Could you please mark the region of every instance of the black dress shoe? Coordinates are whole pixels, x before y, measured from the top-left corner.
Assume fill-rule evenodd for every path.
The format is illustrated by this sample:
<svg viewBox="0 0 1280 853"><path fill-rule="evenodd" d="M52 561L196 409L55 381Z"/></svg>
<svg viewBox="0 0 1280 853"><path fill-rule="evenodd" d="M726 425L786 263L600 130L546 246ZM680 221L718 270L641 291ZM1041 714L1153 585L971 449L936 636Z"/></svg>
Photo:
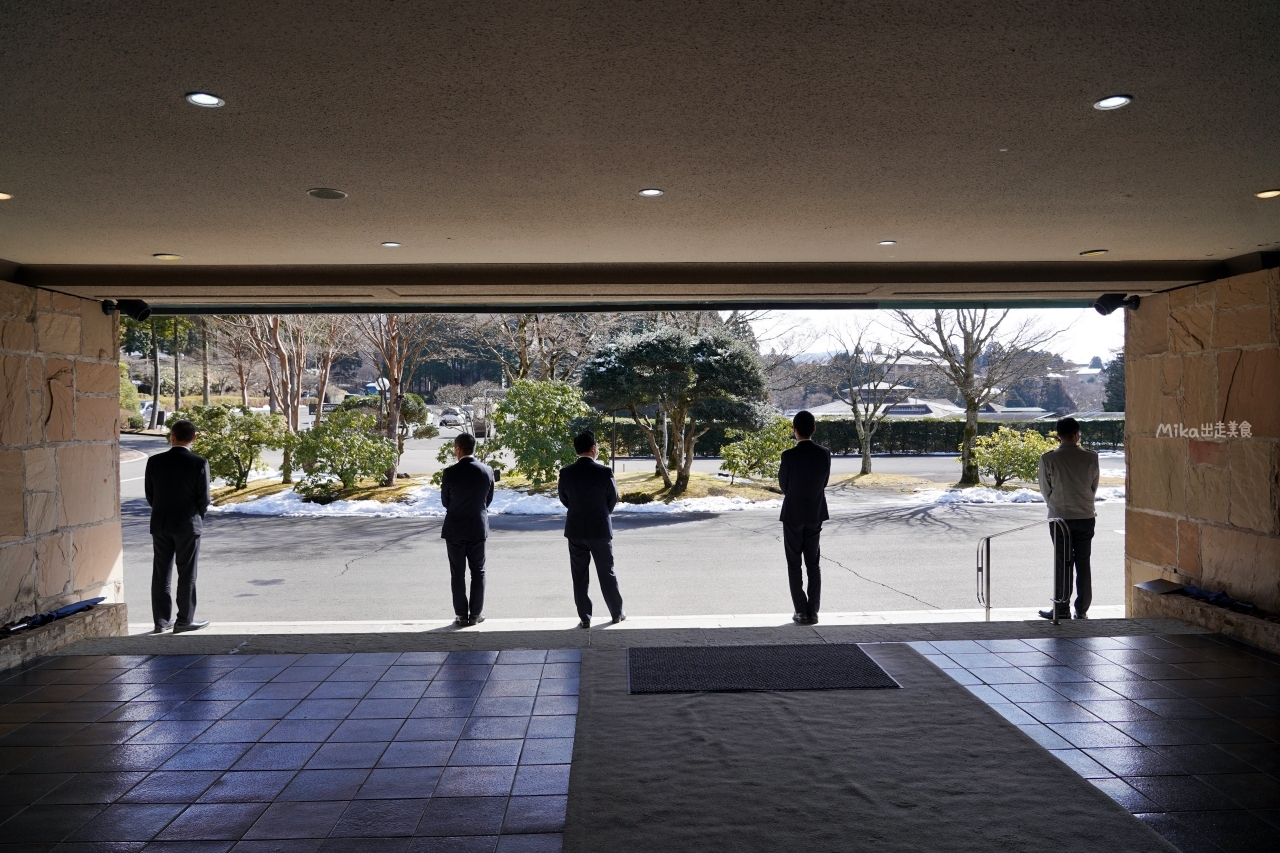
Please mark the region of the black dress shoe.
<svg viewBox="0 0 1280 853"><path fill-rule="evenodd" d="M613 617L610 624L617 624L622 621L626 621L626 617L625 613L619 613L618 615Z"/></svg>
<svg viewBox="0 0 1280 853"><path fill-rule="evenodd" d="M1088 614L1086 614L1080 613L1076 614L1074 618L1077 619L1086 619L1090 618L1086 615Z"/></svg>
<svg viewBox="0 0 1280 853"><path fill-rule="evenodd" d="M174 623L173 630L173 634L198 630L210 626L210 621L198 621L187 623Z"/></svg>
<svg viewBox="0 0 1280 853"><path fill-rule="evenodd" d="M456 616L454 622L455 625L459 627L464 627L468 625L468 617L464 616Z"/></svg>
<svg viewBox="0 0 1280 853"><path fill-rule="evenodd" d="M581 620L578 627L582 629L588 629L592 626L589 618Z"/></svg>
<svg viewBox="0 0 1280 853"><path fill-rule="evenodd" d="M157 623L154 627L151 633L154 634L161 634L173 627L173 622L167 622L165 623Z"/></svg>
<svg viewBox="0 0 1280 853"><path fill-rule="evenodd" d="M807 624L807 618L804 614L798 613L794 613L792 619L794 623L799 625L803 625Z"/></svg>
<svg viewBox="0 0 1280 853"><path fill-rule="evenodd" d="M485 621L485 617L481 615L477 615L469 618L466 624L470 626L473 626L481 622Z"/></svg>
<svg viewBox="0 0 1280 853"><path fill-rule="evenodd" d="M819 620L817 614L813 614L808 617L805 623L809 625L814 625L818 624Z"/></svg>
<svg viewBox="0 0 1280 853"><path fill-rule="evenodd" d="M1037 615L1047 620L1053 620L1054 615L1052 610L1040 610ZM1061 620L1070 620L1070 613L1060 613L1057 618Z"/></svg>

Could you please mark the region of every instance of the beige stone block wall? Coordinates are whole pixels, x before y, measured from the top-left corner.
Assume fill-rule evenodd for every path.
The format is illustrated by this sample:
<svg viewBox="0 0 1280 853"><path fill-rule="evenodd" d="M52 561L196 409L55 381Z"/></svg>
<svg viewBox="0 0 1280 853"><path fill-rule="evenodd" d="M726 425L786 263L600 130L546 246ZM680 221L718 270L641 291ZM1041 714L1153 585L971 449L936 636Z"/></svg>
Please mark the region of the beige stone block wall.
<svg viewBox="0 0 1280 853"><path fill-rule="evenodd" d="M1139 309L1126 314L1126 443L1129 461L1126 534L1126 572L1131 616L1135 605L1132 584L1159 577L1225 592L1273 614L1280 614L1280 317L1280 270L1265 270L1144 299ZM1241 435L1241 424L1248 423L1250 436Z"/></svg>
<svg viewBox="0 0 1280 853"><path fill-rule="evenodd" d="M122 601L122 552L119 508L118 377L116 316L103 314L99 303L0 281L0 624L86 598L105 596L110 603Z"/></svg>

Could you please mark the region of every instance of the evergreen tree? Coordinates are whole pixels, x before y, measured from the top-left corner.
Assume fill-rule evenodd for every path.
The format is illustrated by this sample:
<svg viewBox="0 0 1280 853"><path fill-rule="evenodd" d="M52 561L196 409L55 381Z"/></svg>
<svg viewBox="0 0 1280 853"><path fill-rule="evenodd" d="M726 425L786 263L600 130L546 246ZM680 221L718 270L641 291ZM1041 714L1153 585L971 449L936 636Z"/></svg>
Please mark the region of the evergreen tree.
<svg viewBox="0 0 1280 853"><path fill-rule="evenodd" d="M1125 388L1125 375L1124 354L1120 353L1104 367L1105 385L1105 397L1103 409L1110 412L1124 412L1126 395Z"/></svg>

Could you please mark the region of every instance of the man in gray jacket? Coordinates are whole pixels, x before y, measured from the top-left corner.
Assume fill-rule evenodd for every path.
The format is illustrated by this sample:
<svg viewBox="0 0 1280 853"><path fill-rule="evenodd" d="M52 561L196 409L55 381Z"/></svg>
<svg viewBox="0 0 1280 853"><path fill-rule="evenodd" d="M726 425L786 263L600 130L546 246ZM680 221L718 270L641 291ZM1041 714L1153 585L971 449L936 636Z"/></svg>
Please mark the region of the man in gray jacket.
<svg viewBox="0 0 1280 853"><path fill-rule="evenodd" d="M1056 426L1060 448L1044 454L1039 462L1039 484L1051 519L1064 519L1069 533L1069 543L1059 541L1062 535L1058 525L1051 525L1050 532L1055 544L1055 596L1058 618L1069 618L1073 568L1076 589L1075 618L1085 618L1092 599L1090 555L1096 520L1094 501L1099 482L1098 454L1080 447L1080 425L1073 417L1059 419ZM1040 610L1039 615L1047 620L1054 617L1053 610Z"/></svg>

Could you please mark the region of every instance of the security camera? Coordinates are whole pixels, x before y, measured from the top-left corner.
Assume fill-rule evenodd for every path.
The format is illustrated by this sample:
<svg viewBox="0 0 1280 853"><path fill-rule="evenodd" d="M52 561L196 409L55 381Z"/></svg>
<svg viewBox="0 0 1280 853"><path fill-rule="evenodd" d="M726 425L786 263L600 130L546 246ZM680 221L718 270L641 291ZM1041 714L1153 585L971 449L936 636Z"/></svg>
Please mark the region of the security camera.
<svg viewBox="0 0 1280 853"><path fill-rule="evenodd" d="M1140 299L1137 295L1129 296L1117 293L1102 294L1094 304L1094 308L1103 316L1109 315L1122 306L1135 310L1139 307Z"/></svg>
<svg viewBox="0 0 1280 853"><path fill-rule="evenodd" d="M144 300L120 300L116 302L107 300L102 303L103 312L109 314L117 311L125 314L136 321L146 321L153 312Z"/></svg>

